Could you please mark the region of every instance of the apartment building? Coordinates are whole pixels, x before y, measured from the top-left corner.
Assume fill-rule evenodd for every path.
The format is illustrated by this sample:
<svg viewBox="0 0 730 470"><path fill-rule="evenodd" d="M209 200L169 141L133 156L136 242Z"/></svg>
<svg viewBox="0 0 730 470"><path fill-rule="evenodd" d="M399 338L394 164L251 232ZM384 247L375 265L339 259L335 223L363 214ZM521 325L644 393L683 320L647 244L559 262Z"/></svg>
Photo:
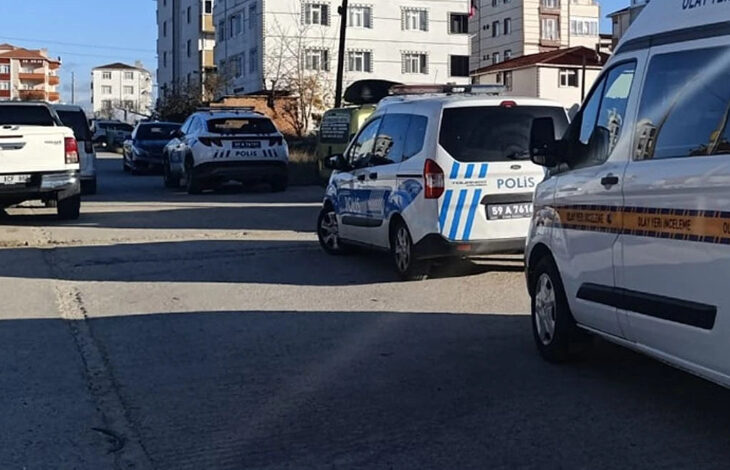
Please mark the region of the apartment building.
<svg viewBox="0 0 730 470"><path fill-rule="evenodd" d="M599 28L600 7L595 0L478 0L478 8L469 23L469 29L472 33L471 46L470 70L474 71L513 58L565 48L582 46L594 49L600 43Z"/></svg>
<svg viewBox="0 0 730 470"><path fill-rule="evenodd" d="M121 63L113 63L93 68L92 70L91 91L91 98L93 111L96 116L114 117L133 122L139 119L141 115L149 115L153 104L152 99L153 86L151 74L138 63L134 66Z"/></svg>
<svg viewBox="0 0 730 470"><path fill-rule="evenodd" d="M337 61L340 18L338 12L339 0L217 0L214 10L214 20L217 32L215 54L216 67L225 79L225 94L249 94L272 88L285 89L294 78L311 73L333 90ZM351 1L347 14L347 38L345 64L345 84L362 79L384 79L407 83L441 83L445 82L468 83L469 77L468 1L464 0L370 0L366 2Z"/></svg>
<svg viewBox="0 0 730 470"><path fill-rule="evenodd" d="M159 95L162 96L176 88L189 86L194 84L201 85L209 74L215 71L213 51L215 46L215 29L213 21L213 11L216 0L157 0L157 15L158 33L157 50L158 58L157 79L159 86Z"/></svg>
<svg viewBox="0 0 730 470"><path fill-rule="evenodd" d="M42 100L50 102L60 102L60 96L57 90L60 80L58 73L61 66L61 59L50 59L46 49L31 50L7 44L0 44L0 100Z"/></svg>

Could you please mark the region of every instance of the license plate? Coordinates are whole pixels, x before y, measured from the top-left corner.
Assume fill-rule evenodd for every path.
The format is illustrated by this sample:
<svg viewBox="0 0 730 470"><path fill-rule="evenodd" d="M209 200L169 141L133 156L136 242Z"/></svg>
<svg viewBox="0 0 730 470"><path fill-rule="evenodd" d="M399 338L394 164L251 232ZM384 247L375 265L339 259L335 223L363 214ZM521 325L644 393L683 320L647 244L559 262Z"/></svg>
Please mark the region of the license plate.
<svg viewBox="0 0 730 470"><path fill-rule="evenodd" d="M502 220L509 219L528 218L532 216L533 212L533 207L532 203L514 203L510 204L496 204L487 206L487 218L490 220Z"/></svg>
<svg viewBox="0 0 730 470"><path fill-rule="evenodd" d="M233 144L233 148L236 149L259 148L261 148L261 142L259 141L234 141Z"/></svg>
<svg viewBox="0 0 730 470"><path fill-rule="evenodd" d="M5 185L11 185L24 184L30 181L32 175L23 174L19 175L0 175L0 184Z"/></svg>

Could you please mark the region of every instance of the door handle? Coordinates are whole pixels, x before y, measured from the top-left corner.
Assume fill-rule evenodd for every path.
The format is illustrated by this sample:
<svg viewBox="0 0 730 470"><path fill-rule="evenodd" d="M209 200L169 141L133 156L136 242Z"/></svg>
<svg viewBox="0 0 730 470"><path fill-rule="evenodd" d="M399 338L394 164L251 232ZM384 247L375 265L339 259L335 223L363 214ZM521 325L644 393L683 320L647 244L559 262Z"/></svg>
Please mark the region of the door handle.
<svg viewBox="0 0 730 470"><path fill-rule="evenodd" d="M363 174L359 174L357 177L358 180L362 182L363 181L365 181L365 175Z"/></svg>
<svg viewBox="0 0 730 470"><path fill-rule="evenodd" d="M378 173L370 173L369 176L370 179L373 180L377 180L378 178Z"/></svg>
<svg viewBox="0 0 730 470"><path fill-rule="evenodd" d="M614 175L610 175L604 176L601 180L601 185L608 187L614 186L618 184L619 184L619 177Z"/></svg>

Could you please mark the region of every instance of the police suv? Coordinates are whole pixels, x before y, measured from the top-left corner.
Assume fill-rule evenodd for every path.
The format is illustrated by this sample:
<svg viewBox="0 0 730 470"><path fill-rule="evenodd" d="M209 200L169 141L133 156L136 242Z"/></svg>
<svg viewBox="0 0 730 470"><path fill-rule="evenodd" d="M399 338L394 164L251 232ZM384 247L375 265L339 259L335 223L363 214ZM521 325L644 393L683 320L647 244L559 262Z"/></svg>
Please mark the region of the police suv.
<svg viewBox="0 0 730 470"><path fill-rule="evenodd" d="M172 139L163 150L164 183L166 187L179 187L182 178L189 194L197 194L206 189L214 189L218 186L229 181L238 181L242 183L269 183L274 191L284 191L288 184L288 168L289 152L287 142L269 118L249 108L209 108L192 114L174 134Z"/></svg>
<svg viewBox="0 0 730 470"><path fill-rule="evenodd" d="M663 0L649 3L625 36L562 139L556 142L552 122L543 118L533 124L531 149L533 161L549 168L549 175L538 187L526 254L528 288L532 298L533 333L540 353L551 362L564 360L593 333L730 387L730 290L726 279L730 269L730 51L730 2Z"/></svg>
<svg viewBox="0 0 730 470"><path fill-rule="evenodd" d="M559 136L568 123L566 112L559 104L532 98L506 98L495 96L495 86L398 86L393 89L394 96L385 98L342 155L334 155L326 163L335 170L330 180L318 222L317 232L321 246L329 254L338 254L355 245L390 251L397 271L405 279L424 279L433 261L494 253L523 252L530 219L534 186L544 178L544 170L529 161L529 142L531 126L534 118L550 118Z"/></svg>

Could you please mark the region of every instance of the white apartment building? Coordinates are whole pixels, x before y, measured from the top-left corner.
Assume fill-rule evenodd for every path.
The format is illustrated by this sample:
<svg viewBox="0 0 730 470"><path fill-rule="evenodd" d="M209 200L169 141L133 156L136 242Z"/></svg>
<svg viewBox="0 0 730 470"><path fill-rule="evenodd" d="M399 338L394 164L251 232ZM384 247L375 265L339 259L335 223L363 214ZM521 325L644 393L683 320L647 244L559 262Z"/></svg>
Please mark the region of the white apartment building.
<svg viewBox="0 0 730 470"><path fill-rule="evenodd" d="M177 87L203 83L207 75L215 70L213 51L215 46L215 30L212 14L216 0L157 0L157 17L158 33L157 48L158 60L157 79L159 86L159 96L163 96Z"/></svg>
<svg viewBox="0 0 730 470"><path fill-rule="evenodd" d="M599 30L600 7L595 0L478 0L478 8L475 15L470 19L468 30L472 31L470 69L472 71L512 58L564 48L582 46L594 49L600 41Z"/></svg>
<svg viewBox="0 0 730 470"><path fill-rule="evenodd" d="M248 94L274 88L285 89L292 77L314 72L318 78L330 82L333 91L337 63L340 17L338 13L339 0L217 0L214 11L214 19L217 32L215 58L219 72L226 77L227 86L224 94ZM345 71L345 84L362 79L382 79L408 83L469 83L468 0L371 0L364 2L354 0L349 3Z"/></svg>
<svg viewBox="0 0 730 470"><path fill-rule="evenodd" d="M93 111L96 116L114 117L132 122L139 120L140 116L128 111L131 111L145 115L149 115L153 104L152 100L153 88L152 78L150 72L144 69L139 63L134 66L121 63L113 63L92 69L91 96Z"/></svg>

